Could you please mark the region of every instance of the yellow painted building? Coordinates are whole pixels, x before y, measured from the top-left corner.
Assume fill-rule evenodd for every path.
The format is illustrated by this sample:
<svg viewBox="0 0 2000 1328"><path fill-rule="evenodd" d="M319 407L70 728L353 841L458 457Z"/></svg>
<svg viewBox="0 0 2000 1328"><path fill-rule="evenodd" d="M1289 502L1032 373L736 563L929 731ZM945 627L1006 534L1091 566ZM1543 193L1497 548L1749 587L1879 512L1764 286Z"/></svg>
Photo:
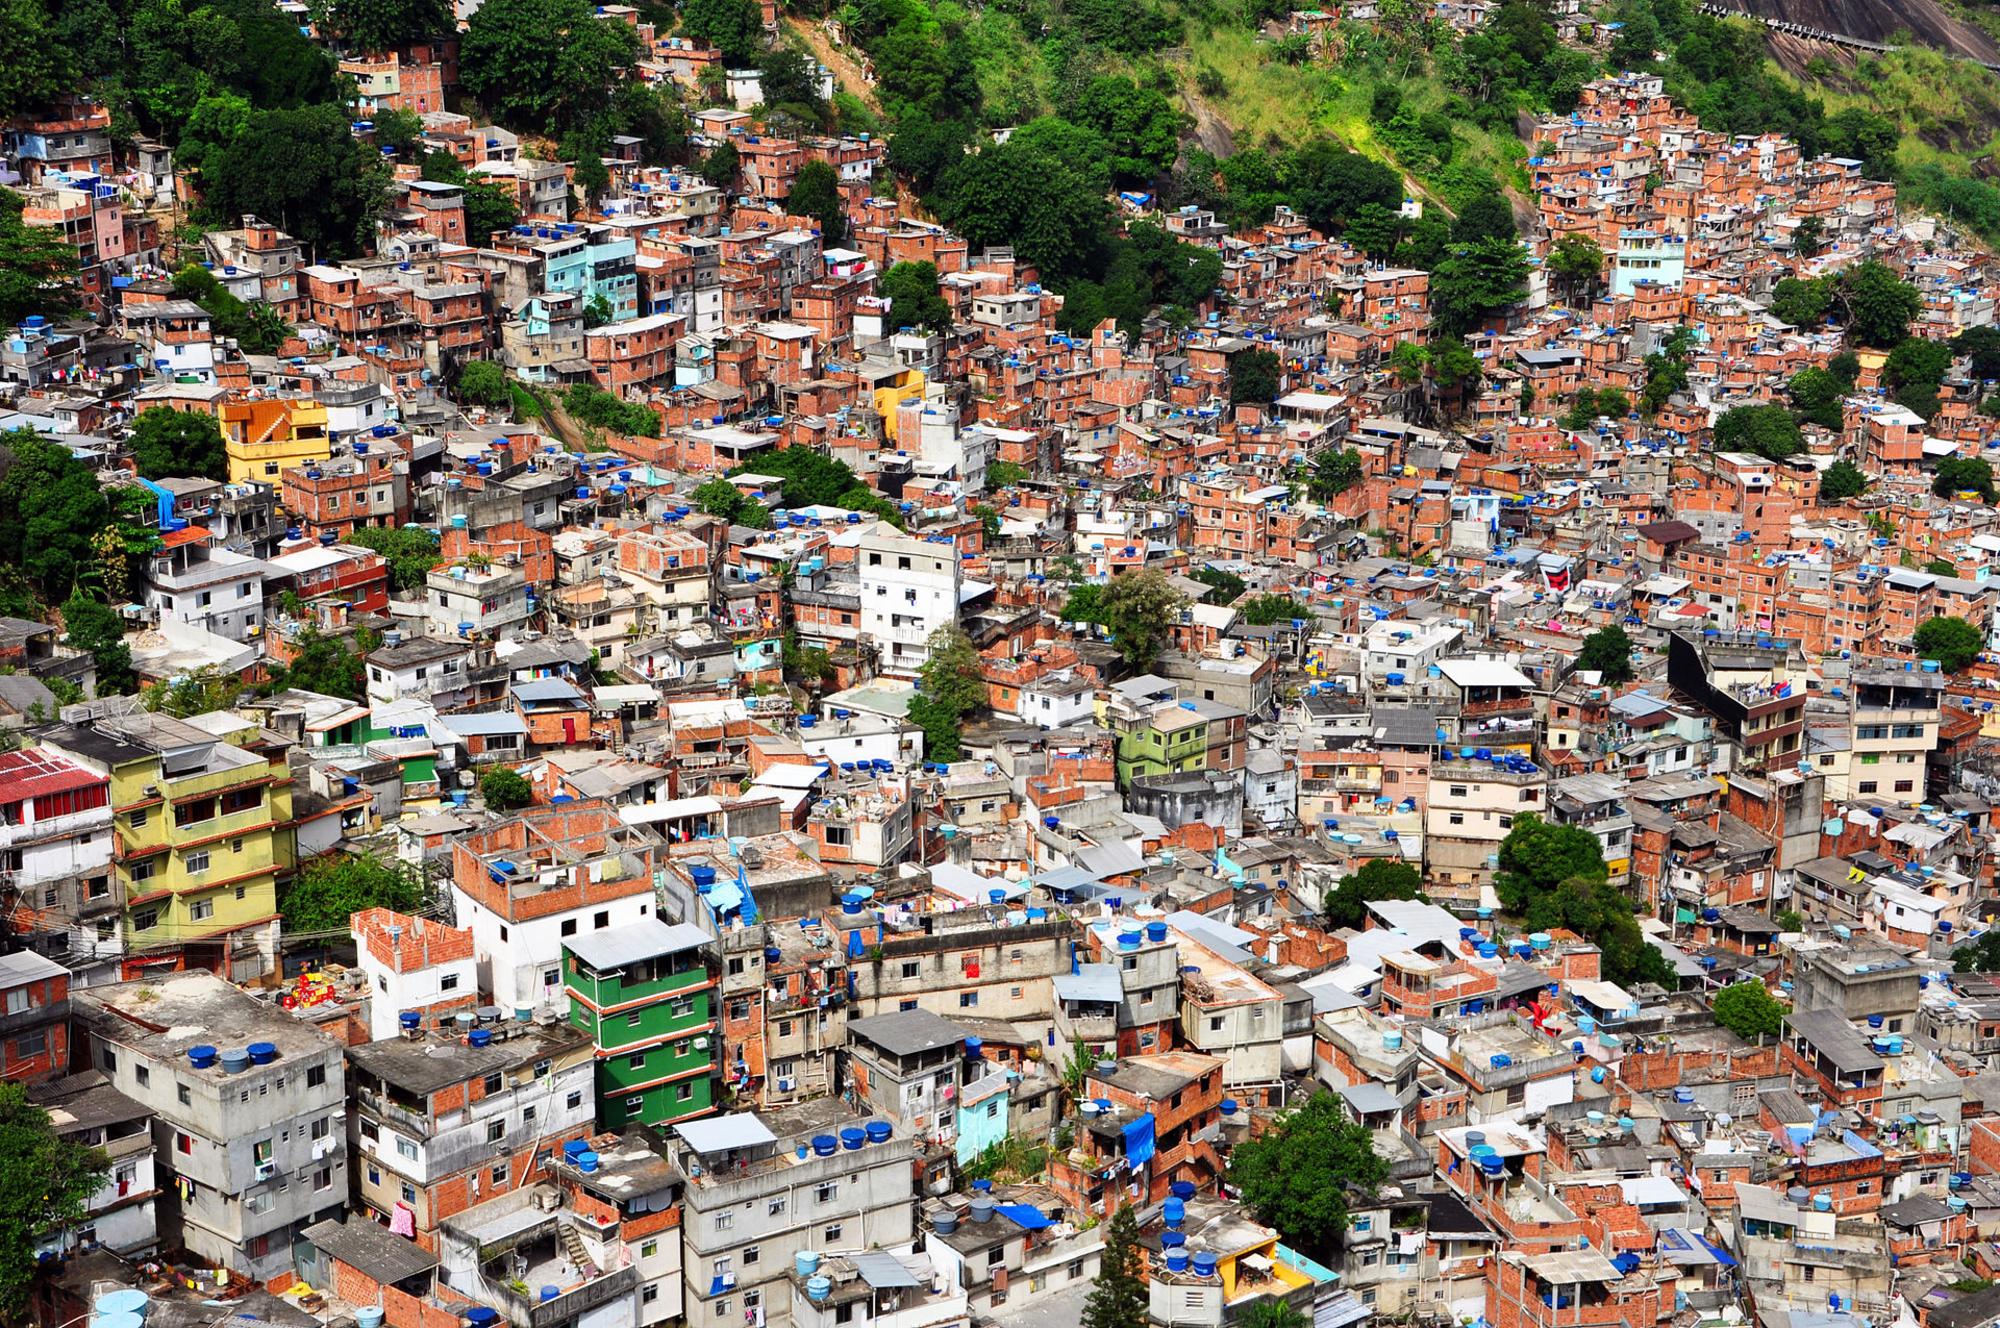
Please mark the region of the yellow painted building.
<svg viewBox="0 0 2000 1328"><path fill-rule="evenodd" d="M229 481L236 484L257 481L276 484L285 470L329 459L331 444L326 406L316 401L269 398L223 404L217 412L229 460Z"/></svg>
<svg viewBox="0 0 2000 1328"><path fill-rule="evenodd" d="M168 716L143 712L62 726L44 740L50 746L110 775L113 813L113 873L124 904L128 978L152 968L206 967L236 981L256 977L275 968L278 935L277 882L295 866L292 783L284 752L260 752L227 740L255 741L255 726L217 733Z"/></svg>

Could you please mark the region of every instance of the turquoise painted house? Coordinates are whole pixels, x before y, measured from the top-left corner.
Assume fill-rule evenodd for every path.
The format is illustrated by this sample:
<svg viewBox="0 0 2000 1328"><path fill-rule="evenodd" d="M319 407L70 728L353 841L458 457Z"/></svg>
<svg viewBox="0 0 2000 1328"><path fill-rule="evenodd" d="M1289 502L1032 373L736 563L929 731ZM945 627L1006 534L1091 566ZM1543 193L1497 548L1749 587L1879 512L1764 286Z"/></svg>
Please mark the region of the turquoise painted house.
<svg viewBox="0 0 2000 1328"><path fill-rule="evenodd" d="M1006 1139L1009 1131L1009 1108L1013 1077L1009 1072L990 1067L985 1076L967 1085L961 1093L957 1113L956 1158L961 1166L967 1165L983 1152Z"/></svg>

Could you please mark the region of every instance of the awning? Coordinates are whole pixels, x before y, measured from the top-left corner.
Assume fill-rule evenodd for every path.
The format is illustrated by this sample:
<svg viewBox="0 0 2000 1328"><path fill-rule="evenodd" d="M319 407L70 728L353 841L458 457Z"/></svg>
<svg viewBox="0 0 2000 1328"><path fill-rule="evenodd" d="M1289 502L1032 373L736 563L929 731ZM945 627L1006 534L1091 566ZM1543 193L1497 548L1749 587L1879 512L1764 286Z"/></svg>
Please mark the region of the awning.
<svg viewBox="0 0 2000 1328"><path fill-rule="evenodd" d="M1731 1267L1738 1266L1738 1261L1726 1251L1698 1233L1692 1233L1700 1243L1722 1266Z"/></svg>

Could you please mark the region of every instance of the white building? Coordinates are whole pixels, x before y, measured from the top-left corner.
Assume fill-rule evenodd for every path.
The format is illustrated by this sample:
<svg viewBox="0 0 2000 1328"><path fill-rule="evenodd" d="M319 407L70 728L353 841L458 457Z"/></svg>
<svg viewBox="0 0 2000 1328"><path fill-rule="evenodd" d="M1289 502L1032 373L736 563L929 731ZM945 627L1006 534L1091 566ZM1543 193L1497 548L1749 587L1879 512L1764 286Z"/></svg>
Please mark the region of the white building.
<svg viewBox="0 0 2000 1328"><path fill-rule="evenodd" d="M469 931L381 908L370 908L352 916L349 929L357 944L357 963L370 991L370 1040L393 1038L401 1033L400 1017L406 1013L420 1013L428 1026L447 1010L470 1009L478 1004L479 984L473 938Z"/></svg>
<svg viewBox="0 0 2000 1328"><path fill-rule="evenodd" d="M958 549L953 542L934 543L902 535L880 522L860 538L857 550L863 635L876 643L882 673L913 677L929 659L929 641L935 630L958 621L963 586Z"/></svg>
<svg viewBox="0 0 2000 1328"><path fill-rule="evenodd" d="M30 1089L30 1101L49 1115L52 1130L67 1141L102 1149L111 1163L103 1185L86 1200L80 1220L37 1236L35 1251L66 1254L89 1242L127 1256L147 1255L158 1249L159 1235L155 1206L158 1190L149 1111L109 1085L101 1075L88 1071Z"/></svg>

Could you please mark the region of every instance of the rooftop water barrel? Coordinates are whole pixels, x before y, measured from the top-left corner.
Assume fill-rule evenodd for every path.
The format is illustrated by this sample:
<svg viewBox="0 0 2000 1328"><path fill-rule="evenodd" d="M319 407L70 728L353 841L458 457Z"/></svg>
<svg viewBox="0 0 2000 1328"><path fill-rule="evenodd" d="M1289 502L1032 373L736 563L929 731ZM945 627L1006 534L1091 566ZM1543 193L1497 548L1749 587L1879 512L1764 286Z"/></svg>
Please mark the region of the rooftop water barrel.
<svg viewBox="0 0 2000 1328"><path fill-rule="evenodd" d="M1469 1149L1469 1157L1478 1162L1483 1162L1485 1158L1499 1156L1497 1149L1487 1144L1481 1144Z"/></svg>
<svg viewBox="0 0 2000 1328"><path fill-rule="evenodd" d="M946 1208L938 1211L933 1217L933 1227L940 1234L948 1235L954 1233L958 1226L958 1215L955 1209Z"/></svg>
<svg viewBox="0 0 2000 1328"><path fill-rule="evenodd" d="M1237 1113L1239 1106L1238 1102L1232 1098L1224 1098L1221 1103L1221 1113L1225 1116L1232 1116Z"/></svg>
<svg viewBox="0 0 2000 1328"><path fill-rule="evenodd" d="M1185 1205L1183 1201L1177 1198L1169 1197L1163 1204L1163 1218L1168 1227L1178 1227L1185 1219Z"/></svg>
<svg viewBox="0 0 2000 1328"><path fill-rule="evenodd" d="M695 865L690 868L690 875L697 889L714 885L716 877L716 871L714 867L707 865Z"/></svg>
<svg viewBox="0 0 2000 1328"><path fill-rule="evenodd" d="M1197 1191L1194 1182L1184 1181L1171 1182L1170 1189L1172 1196L1184 1201L1193 1197Z"/></svg>
<svg viewBox="0 0 2000 1328"><path fill-rule="evenodd" d="M1173 1249L1185 1246L1187 1237L1183 1231L1165 1231L1158 1237L1163 1249Z"/></svg>
<svg viewBox="0 0 2000 1328"><path fill-rule="evenodd" d="M1395 1031L1388 1031L1383 1034L1382 1039L1384 1049L1392 1051L1400 1050L1402 1043L1402 1033Z"/></svg>
<svg viewBox="0 0 2000 1328"><path fill-rule="evenodd" d="M1604 1082L1606 1074L1604 1067L1600 1066L1593 1066L1590 1076L1593 1083L1601 1084Z"/></svg>
<svg viewBox="0 0 2000 1328"><path fill-rule="evenodd" d="M90 1328L143 1328L143 1321L138 1314L122 1313L97 1314L90 1317L89 1322Z"/></svg>
<svg viewBox="0 0 2000 1328"><path fill-rule="evenodd" d="M809 1299L815 1302L824 1302L831 1293L832 1281L827 1276L814 1276L807 1280L806 1289Z"/></svg>
<svg viewBox="0 0 2000 1328"><path fill-rule="evenodd" d="M809 1278L817 1273L820 1263L820 1257L817 1252L801 1250L795 1254L795 1270L799 1276Z"/></svg>
<svg viewBox="0 0 2000 1328"><path fill-rule="evenodd" d="M1118 934L1118 945L1121 950L1136 950L1141 942L1141 933L1137 931L1129 931Z"/></svg>
<svg viewBox="0 0 2000 1328"><path fill-rule="evenodd" d="M1576 1030L1579 1034L1590 1035L1596 1031L1596 1022L1593 1017L1586 1015L1579 1015L1576 1019Z"/></svg>
<svg viewBox="0 0 2000 1328"><path fill-rule="evenodd" d="M965 1039L964 1046L965 1055L968 1059L977 1060L982 1058L983 1041L979 1038L970 1036Z"/></svg>
<svg viewBox="0 0 2000 1328"><path fill-rule="evenodd" d="M1629 1116L1620 1115L1617 1119L1617 1126L1620 1131L1626 1133L1631 1133L1635 1127L1634 1119Z"/></svg>
<svg viewBox="0 0 2000 1328"><path fill-rule="evenodd" d="M1167 1271L1174 1273L1186 1273L1190 1261L1188 1254L1180 1249L1166 1252L1165 1261Z"/></svg>
<svg viewBox="0 0 2000 1328"><path fill-rule="evenodd" d="M1532 948L1537 951L1545 951L1552 947L1553 942L1550 934L1541 932L1531 933L1528 939Z"/></svg>
<svg viewBox="0 0 2000 1328"><path fill-rule="evenodd" d="M474 1306L463 1311L462 1316L467 1322L479 1328L496 1323L500 1318L499 1313L489 1307L479 1306Z"/></svg>
<svg viewBox="0 0 2000 1328"><path fill-rule="evenodd" d="M832 1155L838 1151L839 1141L835 1136L822 1134L814 1136L811 1141L813 1151L816 1155L824 1157Z"/></svg>
<svg viewBox="0 0 2000 1328"><path fill-rule="evenodd" d="M593 1174L599 1169L600 1161L599 1155L593 1150L586 1150L578 1155L576 1164L579 1171L586 1174Z"/></svg>
<svg viewBox="0 0 2000 1328"><path fill-rule="evenodd" d="M864 1127L869 1144L880 1144L889 1141L892 1136L893 1128L890 1122L884 1121L868 1121Z"/></svg>
<svg viewBox="0 0 2000 1328"><path fill-rule="evenodd" d="M212 1045L200 1044L188 1048L187 1053L191 1067L197 1069L211 1068L216 1064L219 1054L217 1048Z"/></svg>
<svg viewBox="0 0 2000 1328"><path fill-rule="evenodd" d="M1493 958L1498 956L1498 946L1490 941L1481 941L1477 947L1477 952L1480 958Z"/></svg>
<svg viewBox="0 0 2000 1328"><path fill-rule="evenodd" d="M380 1328L384 1320L384 1311L381 1307L363 1306L356 1309L354 1318L357 1328Z"/></svg>
<svg viewBox="0 0 2000 1328"><path fill-rule="evenodd" d="M1831 1210L1832 1202L1830 1194L1825 1191L1820 1191L1814 1194L1812 1201L1812 1206L1815 1212L1827 1212Z"/></svg>
<svg viewBox="0 0 2000 1328"><path fill-rule="evenodd" d="M1480 1165L1483 1172L1489 1176L1499 1176L1504 1170L1504 1160L1497 1154L1480 1159Z"/></svg>
<svg viewBox="0 0 2000 1328"><path fill-rule="evenodd" d="M399 1014L399 1026L405 1030L414 1030L420 1027L422 1020L422 1014L418 1011L404 1011Z"/></svg>
<svg viewBox="0 0 2000 1328"><path fill-rule="evenodd" d="M1868 1024L1872 1028L1880 1028L1884 1026L1885 1018L1882 1014L1872 1014L1867 1017Z"/></svg>
<svg viewBox="0 0 2000 1328"><path fill-rule="evenodd" d="M1163 942L1167 939L1168 931L1167 923L1160 921L1150 921L1146 927L1146 934L1148 941L1155 943Z"/></svg>
<svg viewBox="0 0 2000 1328"><path fill-rule="evenodd" d="M1787 1191L1787 1200L1796 1206L1803 1207L1809 1203L1811 1195L1809 1190L1801 1186L1792 1186Z"/></svg>
<svg viewBox="0 0 2000 1328"><path fill-rule="evenodd" d="M977 1195L969 1202L968 1215L973 1223L986 1223L991 1221L995 1207L993 1199L987 1195Z"/></svg>
<svg viewBox="0 0 2000 1328"><path fill-rule="evenodd" d="M565 1160L574 1166L583 1153L592 1151L588 1141L579 1139L566 1142L563 1149Z"/></svg>
<svg viewBox="0 0 2000 1328"><path fill-rule="evenodd" d="M249 1067L250 1061L248 1051L241 1049L231 1049L221 1053L220 1058L221 1065L225 1074L239 1074Z"/></svg>
<svg viewBox="0 0 2000 1328"><path fill-rule="evenodd" d="M1967 1200L1962 1196L1955 1194L1948 1196L1948 1205L1953 1212L1964 1212L1969 1205Z"/></svg>
<svg viewBox="0 0 2000 1328"><path fill-rule="evenodd" d="M469 1035L469 1046L476 1048L483 1048L490 1045L492 1036L490 1030L482 1028L475 1028Z"/></svg>
<svg viewBox="0 0 2000 1328"><path fill-rule="evenodd" d="M534 1009L533 1005L516 1005L514 1009L515 1021L522 1023L528 1023L533 1021Z"/></svg>
<svg viewBox="0 0 2000 1328"><path fill-rule="evenodd" d="M1468 1130L1464 1137L1468 1147L1475 1147L1485 1144L1487 1140L1484 1132L1479 1130Z"/></svg>
<svg viewBox="0 0 2000 1328"><path fill-rule="evenodd" d="M1693 1103L1695 1099L1694 1091L1690 1088L1683 1088L1675 1089L1675 1102L1685 1105Z"/></svg>
<svg viewBox="0 0 2000 1328"><path fill-rule="evenodd" d="M1191 1270L1195 1276L1205 1278L1215 1276L1218 1258L1213 1252L1201 1251L1193 1254L1191 1261Z"/></svg>

